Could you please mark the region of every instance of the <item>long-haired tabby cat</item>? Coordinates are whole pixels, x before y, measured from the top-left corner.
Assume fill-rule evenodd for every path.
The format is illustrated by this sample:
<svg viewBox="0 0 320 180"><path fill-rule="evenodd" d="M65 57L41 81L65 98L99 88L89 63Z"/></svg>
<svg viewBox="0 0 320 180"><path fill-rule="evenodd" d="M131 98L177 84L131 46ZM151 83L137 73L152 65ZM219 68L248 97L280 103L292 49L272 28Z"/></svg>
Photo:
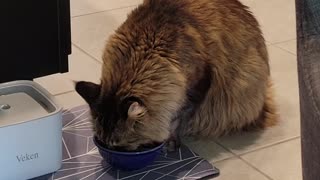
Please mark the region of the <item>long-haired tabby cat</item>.
<svg viewBox="0 0 320 180"><path fill-rule="evenodd" d="M101 84L95 84L88 82L78 82L75 89L87 102L90 106L93 117L93 125L96 136L111 148L120 148L128 150L134 150L146 144L164 142L179 136L215 137L231 132L250 128L263 127L274 124L276 120L276 113L272 95L267 48L257 21L247 8L237 0L146 0L129 15L127 19L109 39L104 49Z"/></svg>

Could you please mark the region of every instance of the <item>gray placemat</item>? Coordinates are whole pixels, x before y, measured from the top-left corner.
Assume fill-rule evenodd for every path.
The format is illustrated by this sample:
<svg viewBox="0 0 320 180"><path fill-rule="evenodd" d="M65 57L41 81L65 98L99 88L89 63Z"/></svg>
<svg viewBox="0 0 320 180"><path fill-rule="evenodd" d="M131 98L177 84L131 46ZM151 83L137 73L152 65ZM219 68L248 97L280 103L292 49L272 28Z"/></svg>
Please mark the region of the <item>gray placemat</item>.
<svg viewBox="0 0 320 180"><path fill-rule="evenodd" d="M165 154L164 152L159 156L157 158L153 164L143 169L135 171L127 172L120 171L113 168L103 160L92 140L93 136L90 118L90 112L88 106L84 105L63 112L63 164L61 169L55 173L37 178L34 180L45 180L49 179L54 180L102 180L123 179L130 180L139 179L154 180L159 179L164 180L183 179L187 180L204 178L217 176L219 174L219 170L214 167L207 161L203 159L183 144L178 151Z"/></svg>

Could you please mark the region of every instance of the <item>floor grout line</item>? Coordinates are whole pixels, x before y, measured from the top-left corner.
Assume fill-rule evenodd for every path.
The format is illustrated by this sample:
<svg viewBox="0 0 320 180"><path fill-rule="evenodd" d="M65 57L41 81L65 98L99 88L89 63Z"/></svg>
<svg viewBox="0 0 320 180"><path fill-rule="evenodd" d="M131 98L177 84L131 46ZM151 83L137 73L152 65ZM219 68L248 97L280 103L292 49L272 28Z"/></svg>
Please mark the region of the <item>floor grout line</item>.
<svg viewBox="0 0 320 180"><path fill-rule="evenodd" d="M99 63L100 66L102 64L102 62L95 58L95 57L88 53L84 50L74 43L71 44L77 48L77 49L85 54L91 58L95 61Z"/></svg>
<svg viewBox="0 0 320 180"><path fill-rule="evenodd" d="M265 149L285 143L290 141L295 140L300 138L300 135L296 136L295 136L291 138L290 138L274 143L264 146L251 150L247 151L248 152L240 153L238 154L234 152L227 147L225 146L221 143L217 141L213 141L217 144L225 149L229 150L228 151L228 152L232 152L232 154L237 154L235 155L241 156L251 153Z"/></svg>
<svg viewBox="0 0 320 180"><path fill-rule="evenodd" d="M275 45L271 45L285 51L293 55L297 56L298 55L290 51L279 46L277 45L279 44L273 44Z"/></svg>
<svg viewBox="0 0 320 180"><path fill-rule="evenodd" d="M287 140L280 141L271 145L263 146L265 147L258 148L254 150L239 154L236 153L231 150L223 145L222 143L215 141L214 142L233 155L233 157L227 158L223 160L220 160L213 163L215 163L234 158L238 158L239 159L252 168L263 175L264 176L270 180L274 180L271 177L256 167L241 157L241 156L258 151L272 147L297 139L301 138L299 137L301 136L295 136L295 137L287 139Z"/></svg>
<svg viewBox="0 0 320 180"><path fill-rule="evenodd" d="M52 96L58 96L67 94L75 92L75 90L71 90L69 91L68 91L60 93L55 94Z"/></svg>
<svg viewBox="0 0 320 180"><path fill-rule="evenodd" d="M300 134L299 136L295 136L291 138L285 140L279 141L275 143L264 146L253 150L238 154L240 156L241 156L251 153L262 150L272 147L285 143L291 141L295 140L300 138Z"/></svg>
<svg viewBox="0 0 320 180"><path fill-rule="evenodd" d="M234 157L239 159L240 160L244 163L247 164L247 165L255 170L265 177L270 180L274 180L272 178L260 170L250 164L243 159L238 155L227 148L220 143L219 142L215 142L222 147L224 149L234 155Z"/></svg>
<svg viewBox="0 0 320 180"><path fill-rule="evenodd" d="M291 39L277 42L272 42L274 43L269 42L270 44L268 45L274 45L288 42L289 42L297 39L295 38L293 39Z"/></svg>
<svg viewBox="0 0 320 180"><path fill-rule="evenodd" d="M239 159L239 158L235 156L230 156L232 157L228 157L220 160L210 162L210 163L215 164L225 161L233 159Z"/></svg>
<svg viewBox="0 0 320 180"><path fill-rule="evenodd" d="M259 169L248 162L242 158L241 157L237 157L241 160L243 161L241 162L243 162L252 168L266 177L267 179L272 180L274 179L272 178L268 175Z"/></svg>
<svg viewBox="0 0 320 180"><path fill-rule="evenodd" d="M136 5L125 6L111 9L104 10L95 12L89 13L78 15L72 16L72 18L76 18L85 16L97 14L107 12L113 11L117 10L124 9L137 6L140 4L136 4Z"/></svg>

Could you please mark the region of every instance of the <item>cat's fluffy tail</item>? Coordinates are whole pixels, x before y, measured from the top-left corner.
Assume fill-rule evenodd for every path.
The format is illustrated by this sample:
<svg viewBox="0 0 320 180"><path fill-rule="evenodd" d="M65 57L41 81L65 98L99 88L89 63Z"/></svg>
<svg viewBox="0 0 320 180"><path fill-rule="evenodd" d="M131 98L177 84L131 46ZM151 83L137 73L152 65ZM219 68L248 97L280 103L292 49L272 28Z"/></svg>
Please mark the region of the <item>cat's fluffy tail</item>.
<svg viewBox="0 0 320 180"><path fill-rule="evenodd" d="M245 127L244 128L245 132L247 130L249 131L257 129L262 129L270 127L276 125L279 119L279 115L277 110L277 106L274 100L274 97L273 84L271 79L269 79L268 84L268 86L266 90L265 97L264 105L261 112L260 116L251 124Z"/></svg>

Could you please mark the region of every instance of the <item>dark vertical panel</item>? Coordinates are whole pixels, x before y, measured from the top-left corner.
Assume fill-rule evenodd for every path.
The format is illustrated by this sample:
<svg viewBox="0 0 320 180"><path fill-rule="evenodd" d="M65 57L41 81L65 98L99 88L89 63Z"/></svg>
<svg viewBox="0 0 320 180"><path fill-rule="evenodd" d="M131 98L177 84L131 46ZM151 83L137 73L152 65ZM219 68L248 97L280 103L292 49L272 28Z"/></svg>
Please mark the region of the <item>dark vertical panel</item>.
<svg viewBox="0 0 320 180"><path fill-rule="evenodd" d="M68 50L60 51L68 43L68 35L70 29L66 28L67 23L59 25L59 17L68 19L66 9L70 7L64 7L69 0L65 0L59 8L58 0L30 0L26 1L16 0L6 0L1 1L0 12L1 23L0 28L0 82L22 79L33 79L33 78L63 71L67 71L67 54ZM58 15L63 13L63 16ZM62 39L65 41L60 41Z"/></svg>
<svg viewBox="0 0 320 180"><path fill-rule="evenodd" d="M60 53L60 72L67 72L68 70L68 59L66 55L67 54L71 54L71 31L70 12L70 1L68 0L58 0L58 7L59 23L59 27L60 33L59 34L60 44L59 42L61 52Z"/></svg>
<svg viewBox="0 0 320 180"><path fill-rule="evenodd" d="M302 152L303 176L304 180L314 180L319 179L320 175L320 97L320 0L296 0L297 19L298 65L300 99L301 115L301 132Z"/></svg>

